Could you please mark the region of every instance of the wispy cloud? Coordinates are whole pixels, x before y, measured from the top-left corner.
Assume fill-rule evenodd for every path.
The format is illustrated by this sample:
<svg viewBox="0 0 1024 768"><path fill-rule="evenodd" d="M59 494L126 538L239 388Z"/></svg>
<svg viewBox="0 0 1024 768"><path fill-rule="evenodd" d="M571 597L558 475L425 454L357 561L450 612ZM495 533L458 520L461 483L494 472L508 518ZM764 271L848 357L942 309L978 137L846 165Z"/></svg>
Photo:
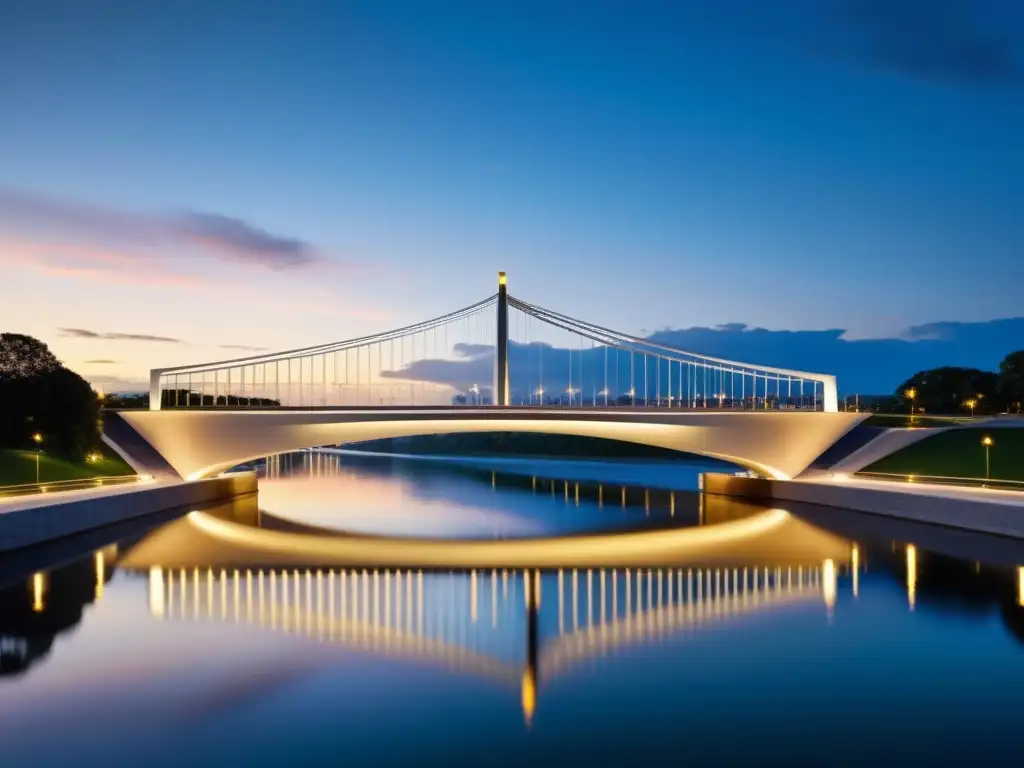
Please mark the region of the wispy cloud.
<svg viewBox="0 0 1024 768"><path fill-rule="evenodd" d="M843 0L836 18L850 33L849 53L868 66L886 69L925 79L960 84L1005 84L1022 80L1021 56L1012 39L999 25L999 19L985 17L986 4L977 0Z"/></svg>
<svg viewBox="0 0 1024 768"><path fill-rule="evenodd" d="M83 339L89 339L123 341L139 341L178 344L186 343L180 339L155 335L118 332L99 332L87 329L77 328L59 328L58 330L61 336Z"/></svg>
<svg viewBox="0 0 1024 768"><path fill-rule="evenodd" d="M198 286L202 284L202 279L178 272L160 260L146 254L135 256L114 250L82 245L52 243L48 244L19 240L0 241L0 264L17 268L28 269L49 275L92 280L106 283L130 285L162 285L178 287Z"/></svg>
<svg viewBox="0 0 1024 768"><path fill-rule="evenodd" d="M122 210L71 200L55 198L19 190L0 188L0 226L35 234L43 231L49 239L72 242L77 245L38 246L49 252L59 251L69 260L47 266L56 270L94 269L96 264L158 262L172 252L174 256L189 255L236 263L241 262L274 270L286 270L304 267L327 260L325 254L311 244L297 237L275 234L246 221L219 213L189 212L163 214ZM105 251L93 244L101 244Z"/></svg>
<svg viewBox="0 0 1024 768"><path fill-rule="evenodd" d="M116 364L119 362L114 360L108 359L94 359L92 360L86 360L84 364L91 365L109 365Z"/></svg>
<svg viewBox="0 0 1024 768"><path fill-rule="evenodd" d="M274 235L238 219L216 214L189 213L170 220L174 229L181 232L189 241L208 247L223 257L238 261L253 262L275 269L285 269L304 266L319 260L320 256L309 244L298 239Z"/></svg>
<svg viewBox="0 0 1024 768"><path fill-rule="evenodd" d="M263 346L253 346L238 344L220 344L217 348L229 350L250 351L255 352L266 351L270 348Z"/></svg>

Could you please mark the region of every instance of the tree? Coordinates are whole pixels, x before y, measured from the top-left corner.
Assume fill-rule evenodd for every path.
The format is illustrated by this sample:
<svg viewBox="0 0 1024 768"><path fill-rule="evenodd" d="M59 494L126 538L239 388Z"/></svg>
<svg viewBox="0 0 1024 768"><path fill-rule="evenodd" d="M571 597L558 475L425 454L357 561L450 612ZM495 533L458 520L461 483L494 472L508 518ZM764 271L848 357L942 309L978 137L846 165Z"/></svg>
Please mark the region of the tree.
<svg viewBox="0 0 1024 768"><path fill-rule="evenodd" d="M45 344L30 336L12 333L1 333L0 338L0 379L22 378L52 372L61 368L61 364Z"/></svg>
<svg viewBox="0 0 1024 768"><path fill-rule="evenodd" d="M89 384L77 374L62 366L43 343L31 337L14 334L1 334L0 339L0 445L15 448L34 447L31 437L35 432L42 433L44 450L78 459L99 445L99 400Z"/></svg>
<svg viewBox="0 0 1024 768"><path fill-rule="evenodd" d="M972 399L977 401L976 410L980 412L989 411L999 407L998 374L971 368L944 367L919 372L901 384L895 394L906 406L908 411L912 405L926 413L939 414L962 414L964 401ZM907 393L911 391L915 392L912 399Z"/></svg>
<svg viewBox="0 0 1024 768"><path fill-rule="evenodd" d="M1008 410L1019 413L1021 412L1021 406L1024 399L1024 349L1007 355L1000 364L998 386L1000 394L1007 406Z"/></svg>

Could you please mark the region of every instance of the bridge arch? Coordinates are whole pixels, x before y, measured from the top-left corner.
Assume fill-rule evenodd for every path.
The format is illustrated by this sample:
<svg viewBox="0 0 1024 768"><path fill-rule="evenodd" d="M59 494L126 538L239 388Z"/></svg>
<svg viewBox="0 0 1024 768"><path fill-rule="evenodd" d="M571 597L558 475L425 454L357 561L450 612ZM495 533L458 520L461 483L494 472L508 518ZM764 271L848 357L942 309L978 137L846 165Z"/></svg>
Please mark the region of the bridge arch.
<svg viewBox="0 0 1024 768"><path fill-rule="evenodd" d="M797 412L714 412L596 409L584 410L505 408L401 409L311 409L123 411L115 415L130 430L131 438L107 439L138 470L149 474L196 479L211 476L240 463L266 456L313 447L418 435L503 431L575 435L610 439L679 451L726 461L776 479L790 479L804 470L816 457L863 418L860 414ZM140 445L134 452L128 445Z"/></svg>

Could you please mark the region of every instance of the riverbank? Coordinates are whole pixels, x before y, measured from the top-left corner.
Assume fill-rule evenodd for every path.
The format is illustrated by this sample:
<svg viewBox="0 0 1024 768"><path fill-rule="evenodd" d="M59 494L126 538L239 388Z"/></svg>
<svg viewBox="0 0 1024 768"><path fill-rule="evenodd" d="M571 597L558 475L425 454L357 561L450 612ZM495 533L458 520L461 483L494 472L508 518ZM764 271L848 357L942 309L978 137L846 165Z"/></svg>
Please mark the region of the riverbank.
<svg viewBox="0 0 1024 768"><path fill-rule="evenodd" d="M236 473L194 482L152 481L141 480L138 484L0 500L0 553L45 543L156 513L179 508L184 510L257 493L257 481L254 473Z"/></svg>
<svg viewBox="0 0 1024 768"><path fill-rule="evenodd" d="M792 502L839 509L984 533L1024 539L1024 493L992 489L955 487L937 484L871 480L854 477L839 478L827 475L807 480L783 481L709 473L702 476L702 490L708 494L737 497L760 502Z"/></svg>
<svg viewBox="0 0 1024 768"><path fill-rule="evenodd" d="M44 453L38 456L39 464L38 480L43 483L99 477L133 475L134 471L117 454L105 455L94 463L78 463ZM0 486L35 483L37 479L36 464L37 456L35 452L5 449L0 449Z"/></svg>

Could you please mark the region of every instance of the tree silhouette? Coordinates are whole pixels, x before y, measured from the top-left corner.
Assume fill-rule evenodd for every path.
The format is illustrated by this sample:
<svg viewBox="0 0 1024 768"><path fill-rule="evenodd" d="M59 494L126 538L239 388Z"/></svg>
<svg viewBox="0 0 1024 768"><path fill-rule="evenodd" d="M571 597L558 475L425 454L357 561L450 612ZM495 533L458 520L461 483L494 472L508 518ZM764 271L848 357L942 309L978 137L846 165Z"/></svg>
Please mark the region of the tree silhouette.
<svg viewBox="0 0 1024 768"><path fill-rule="evenodd" d="M36 432L43 434L44 448L48 451L78 459L99 445L99 401L91 386L77 374L61 365L45 344L31 337L17 334L0 334L0 445L12 448L34 447L31 437Z"/></svg>
<svg viewBox="0 0 1024 768"><path fill-rule="evenodd" d="M16 378L23 378L52 372L61 368L61 364L44 343L30 336L12 333L1 333L0 338L0 380Z"/></svg>
<svg viewBox="0 0 1024 768"><path fill-rule="evenodd" d="M1009 410L1019 413L1024 399L1024 349L1007 355L1000 364L998 385L999 391Z"/></svg>

